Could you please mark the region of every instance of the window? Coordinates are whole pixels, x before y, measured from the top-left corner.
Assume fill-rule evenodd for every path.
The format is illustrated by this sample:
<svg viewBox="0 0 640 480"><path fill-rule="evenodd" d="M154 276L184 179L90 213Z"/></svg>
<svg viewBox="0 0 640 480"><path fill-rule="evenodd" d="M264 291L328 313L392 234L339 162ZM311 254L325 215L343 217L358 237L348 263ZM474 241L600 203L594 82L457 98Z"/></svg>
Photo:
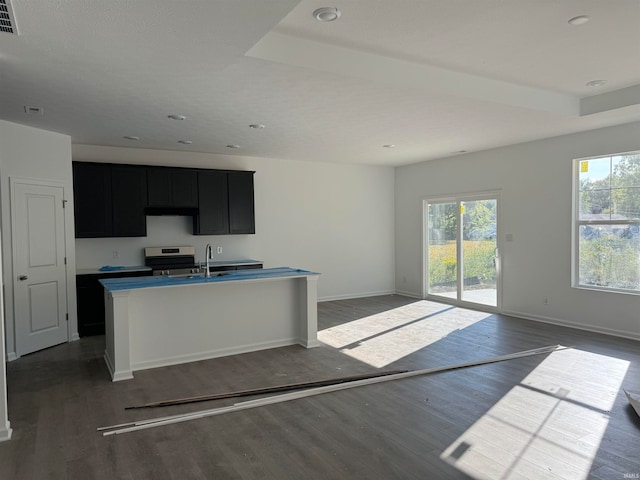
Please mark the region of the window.
<svg viewBox="0 0 640 480"><path fill-rule="evenodd" d="M627 292L640 294L640 151L585 159L575 160L575 192L576 196L575 221L575 265L574 286Z"/></svg>

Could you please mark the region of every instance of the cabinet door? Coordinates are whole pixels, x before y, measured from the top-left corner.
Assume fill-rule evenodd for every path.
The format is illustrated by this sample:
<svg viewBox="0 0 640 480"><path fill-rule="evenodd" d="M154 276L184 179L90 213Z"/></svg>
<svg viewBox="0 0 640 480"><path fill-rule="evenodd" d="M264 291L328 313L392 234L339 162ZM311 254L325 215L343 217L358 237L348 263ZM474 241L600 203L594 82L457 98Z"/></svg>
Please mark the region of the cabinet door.
<svg viewBox="0 0 640 480"><path fill-rule="evenodd" d="M172 203L172 207L179 207L198 208L198 189L197 172L193 170L171 169L170 174L171 185Z"/></svg>
<svg viewBox="0 0 640 480"><path fill-rule="evenodd" d="M248 171L235 171L228 173L229 225L229 233L234 234L255 234L254 194L254 187L253 176L254 172Z"/></svg>
<svg viewBox="0 0 640 480"><path fill-rule="evenodd" d="M147 174L146 167L142 166L120 165L113 165L112 170L113 237L120 237L146 236L146 218L144 210L147 203Z"/></svg>
<svg viewBox="0 0 640 480"><path fill-rule="evenodd" d="M148 206L154 208L160 207L175 208L198 208L198 187L197 174L196 170L178 168L162 167L148 167L147 171L148 183Z"/></svg>
<svg viewBox="0 0 640 480"><path fill-rule="evenodd" d="M229 230L228 202L227 183L227 173L218 171L199 171L197 175L198 181L198 191L199 209L198 213L194 218L194 235L205 235L228 234Z"/></svg>
<svg viewBox="0 0 640 480"><path fill-rule="evenodd" d="M77 306L78 324L78 332L80 337L105 334L105 320L104 291L102 286L98 281L100 275L91 274L89 275L77 275L76 280Z"/></svg>
<svg viewBox="0 0 640 480"><path fill-rule="evenodd" d="M148 193L148 207L172 207L172 202L171 179L169 173L169 169L160 167L147 167Z"/></svg>
<svg viewBox="0 0 640 480"><path fill-rule="evenodd" d="M111 183L111 165L105 164L73 162L73 171L74 208L75 216L75 238L87 238L108 237L112 235L112 206Z"/></svg>
<svg viewBox="0 0 640 480"><path fill-rule="evenodd" d="M91 274L77 275L76 280L78 331L80 337L95 335L100 335L105 333L105 318L104 287L99 283L99 279L110 278L135 277L148 276L152 275L152 271L141 271L137 272L120 272L109 274Z"/></svg>

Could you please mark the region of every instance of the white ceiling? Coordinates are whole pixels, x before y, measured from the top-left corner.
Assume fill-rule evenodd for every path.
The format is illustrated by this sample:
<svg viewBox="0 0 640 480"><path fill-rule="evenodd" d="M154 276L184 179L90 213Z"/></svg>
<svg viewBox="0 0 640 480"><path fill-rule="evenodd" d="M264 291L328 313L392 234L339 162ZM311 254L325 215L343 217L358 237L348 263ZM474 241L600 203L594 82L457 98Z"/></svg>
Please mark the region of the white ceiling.
<svg viewBox="0 0 640 480"><path fill-rule="evenodd" d="M473 151L640 120L640 0L188 0L11 0L20 35L0 33L0 119L71 135L73 143L191 151L300 160L386 165L399 165L448 156L463 150ZM319 23L311 13L322 6L338 7L342 14L336 22ZM579 26L569 25L569 18L587 14L591 21ZM45 115L26 115L24 106L42 107ZM603 87L587 87L586 82L599 79L608 81ZM167 119L170 114L186 115L184 122ZM250 129L249 124L265 124L265 129ZM177 140L192 140L192 145L180 145ZM141 137L138 141L123 139L126 135Z"/></svg>

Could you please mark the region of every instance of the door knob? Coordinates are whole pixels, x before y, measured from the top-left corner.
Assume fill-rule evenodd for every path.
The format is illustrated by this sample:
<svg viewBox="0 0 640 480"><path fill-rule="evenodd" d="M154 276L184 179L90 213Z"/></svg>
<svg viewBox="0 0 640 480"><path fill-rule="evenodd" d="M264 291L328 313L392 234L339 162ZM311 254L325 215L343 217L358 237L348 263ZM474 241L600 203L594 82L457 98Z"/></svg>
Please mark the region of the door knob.
<svg viewBox="0 0 640 480"><path fill-rule="evenodd" d="M28 278L28 276L26 275L21 275L17 278L21 281L27 280Z"/></svg>

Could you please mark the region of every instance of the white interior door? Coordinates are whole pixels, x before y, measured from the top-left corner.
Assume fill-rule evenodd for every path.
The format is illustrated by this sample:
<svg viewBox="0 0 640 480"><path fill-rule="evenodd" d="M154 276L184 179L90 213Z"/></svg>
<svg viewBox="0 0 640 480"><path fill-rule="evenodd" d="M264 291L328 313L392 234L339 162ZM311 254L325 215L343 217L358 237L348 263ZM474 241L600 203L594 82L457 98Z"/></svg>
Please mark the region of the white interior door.
<svg viewBox="0 0 640 480"><path fill-rule="evenodd" d="M64 189L60 186L12 181L12 217L14 310L16 339L16 352L19 356L68 341L64 218L63 209Z"/></svg>

